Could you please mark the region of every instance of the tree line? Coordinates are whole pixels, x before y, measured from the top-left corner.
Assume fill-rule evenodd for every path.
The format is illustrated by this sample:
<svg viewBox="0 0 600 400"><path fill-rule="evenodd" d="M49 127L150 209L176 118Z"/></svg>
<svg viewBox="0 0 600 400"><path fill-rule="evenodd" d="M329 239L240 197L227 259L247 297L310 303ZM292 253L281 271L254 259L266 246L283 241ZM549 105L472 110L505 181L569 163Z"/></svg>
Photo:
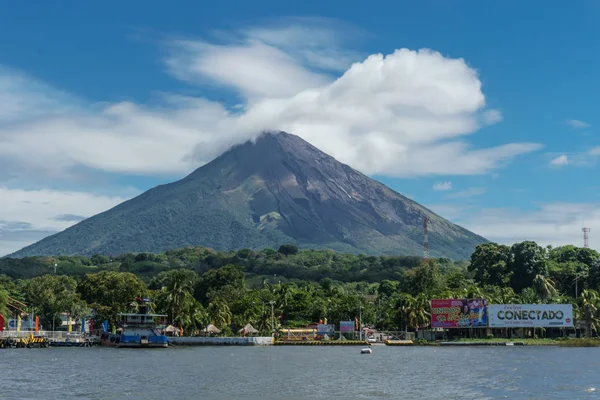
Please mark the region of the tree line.
<svg viewBox="0 0 600 400"><path fill-rule="evenodd" d="M211 323L222 329L224 334L232 334L248 323L267 333L273 326L297 327L326 318L331 323L353 319L361 312L363 322L381 330L414 330L427 328L430 323L430 299L435 298L486 298L490 304L528 303L572 303L578 320L585 321L587 334L597 332L600 327L600 254L594 250L572 246L543 247L530 240L509 246L487 242L478 246L468 261L454 262L448 259L424 259L417 257L378 257L337 253L325 250L299 250L295 245L283 245L277 250L268 249L257 251L248 249L232 252L221 252L199 247L176 249L160 254L143 253L114 256L97 255L89 258L78 256L32 257L21 259L0 259L0 313L10 315L9 298L23 302L38 316L43 327L48 328L59 322L58 315L65 311L75 318L88 315L93 308L98 321L106 319L114 323L118 312L126 312L137 297L150 297L157 311L168 315L168 322L183 329L185 334L194 334Z"/></svg>

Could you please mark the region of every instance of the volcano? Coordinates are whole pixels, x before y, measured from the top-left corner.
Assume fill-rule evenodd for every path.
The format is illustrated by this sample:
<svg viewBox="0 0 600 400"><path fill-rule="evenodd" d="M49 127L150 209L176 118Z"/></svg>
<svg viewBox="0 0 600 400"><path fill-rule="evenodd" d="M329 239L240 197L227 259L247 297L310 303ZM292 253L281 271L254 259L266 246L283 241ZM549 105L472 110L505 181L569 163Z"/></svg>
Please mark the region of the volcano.
<svg viewBox="0 0 600 400"><path fill-rule="evenodd" d="M169 249L187 246L201 246L221 250L277 248L282 244L296 244L299 248L328 249L343 252L376 255L423 255L423 220L428 217L430 256L467 260L477 245L487 240L445 219L381 183L336 160L297 136L283 132L263 134L256 139L233 147L217 158L178 181L153 188L106 211L86 219L67 229L24 248L9 256L118 254L136 252L162 252Z"/></svg>

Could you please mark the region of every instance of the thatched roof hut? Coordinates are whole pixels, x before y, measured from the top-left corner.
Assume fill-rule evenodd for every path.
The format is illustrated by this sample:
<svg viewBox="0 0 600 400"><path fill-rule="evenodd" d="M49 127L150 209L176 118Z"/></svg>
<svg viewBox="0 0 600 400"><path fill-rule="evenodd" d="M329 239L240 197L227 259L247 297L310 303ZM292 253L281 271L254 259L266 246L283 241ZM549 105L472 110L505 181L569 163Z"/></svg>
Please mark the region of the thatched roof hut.
<svg viewBox="0 0 600 400"><path fill-rule="evenodd" d="M247 325L239 330L238 333L242 333L245 329L246 334L255 334L259 333L259 331L253 327L249 322Z"/></svg>
<svg viewBox="0 0 600 400"><path fill-rule="evenodd" d="M172 325L168 325L165 329L165 333L170 336L178 336L180 332L180 330L179 328Z"/></svg>
<svg viewBox="0 0 600 400"><path fill-rule="evenodd" d="M222 331L212 324L207 325L202 331L203 332L206 334L218 334Z"/></svg>

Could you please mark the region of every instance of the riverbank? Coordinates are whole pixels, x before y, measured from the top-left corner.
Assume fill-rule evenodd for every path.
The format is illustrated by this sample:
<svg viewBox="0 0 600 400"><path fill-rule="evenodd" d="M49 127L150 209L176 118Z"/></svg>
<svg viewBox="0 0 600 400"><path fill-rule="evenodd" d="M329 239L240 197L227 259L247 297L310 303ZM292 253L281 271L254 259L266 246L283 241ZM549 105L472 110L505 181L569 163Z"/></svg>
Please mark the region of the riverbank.
<svg viewBox="0 0 600 400"><path fill-rule="evenodd" d="M545 338L533 339L529 338L523 339L516 338L512 339L494 338L492 339L461 339L454 341L442 342L448 345L472 345L476 346L481 345L506 345L506 343L513 343L514 345L535 346L551 346L574 347L600 347L600 338L563 338L549 339ZM439 345L439 342L431 342L425 343L421 342L420 345Z"/></svg>
<svg viewBox="0 0 600 400"><path fill-rule="evenodd" d="M282 346L344 346L369 345L369 342L365 341L357 340L334 340L322 341L310 340L304 341L282 340L277 340L272 344Z"/></svg>
<svg viewBox="0 0 600 400"><path fill-rule="evenodd" d="M271 345L275 343L273 337L169 337L168 341L169 345L178 346L252 346Z"/></svg>

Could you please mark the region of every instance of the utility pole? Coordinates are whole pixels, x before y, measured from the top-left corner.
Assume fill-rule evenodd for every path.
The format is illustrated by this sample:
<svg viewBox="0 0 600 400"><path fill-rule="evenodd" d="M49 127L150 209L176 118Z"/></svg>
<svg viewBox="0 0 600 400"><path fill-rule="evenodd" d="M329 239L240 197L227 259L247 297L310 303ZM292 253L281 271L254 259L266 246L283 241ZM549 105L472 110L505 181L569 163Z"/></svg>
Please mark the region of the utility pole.
<svg viewBox="0 0 600 400"><path fill-rule="evenodd" d="M362 340L362 303L360 303L359 308L359 340L363 341Z"/></svg>
<svg viewBox="0 0 600 400"><path fill-rule="evenodd" d="M423 245L424 247L424 258L426 261L429 257L429 252L428 231L428 225L429 219L426 215L424 218L423 226L424 230L424 241Z"/></svg>
<svg viewBox="0 0 600 400"><path fill-rule="evenodd" d="M271 328L272 334L274 331L274 301L272 300L269 302L271 306L272 315L271 316Z"/></svg>

